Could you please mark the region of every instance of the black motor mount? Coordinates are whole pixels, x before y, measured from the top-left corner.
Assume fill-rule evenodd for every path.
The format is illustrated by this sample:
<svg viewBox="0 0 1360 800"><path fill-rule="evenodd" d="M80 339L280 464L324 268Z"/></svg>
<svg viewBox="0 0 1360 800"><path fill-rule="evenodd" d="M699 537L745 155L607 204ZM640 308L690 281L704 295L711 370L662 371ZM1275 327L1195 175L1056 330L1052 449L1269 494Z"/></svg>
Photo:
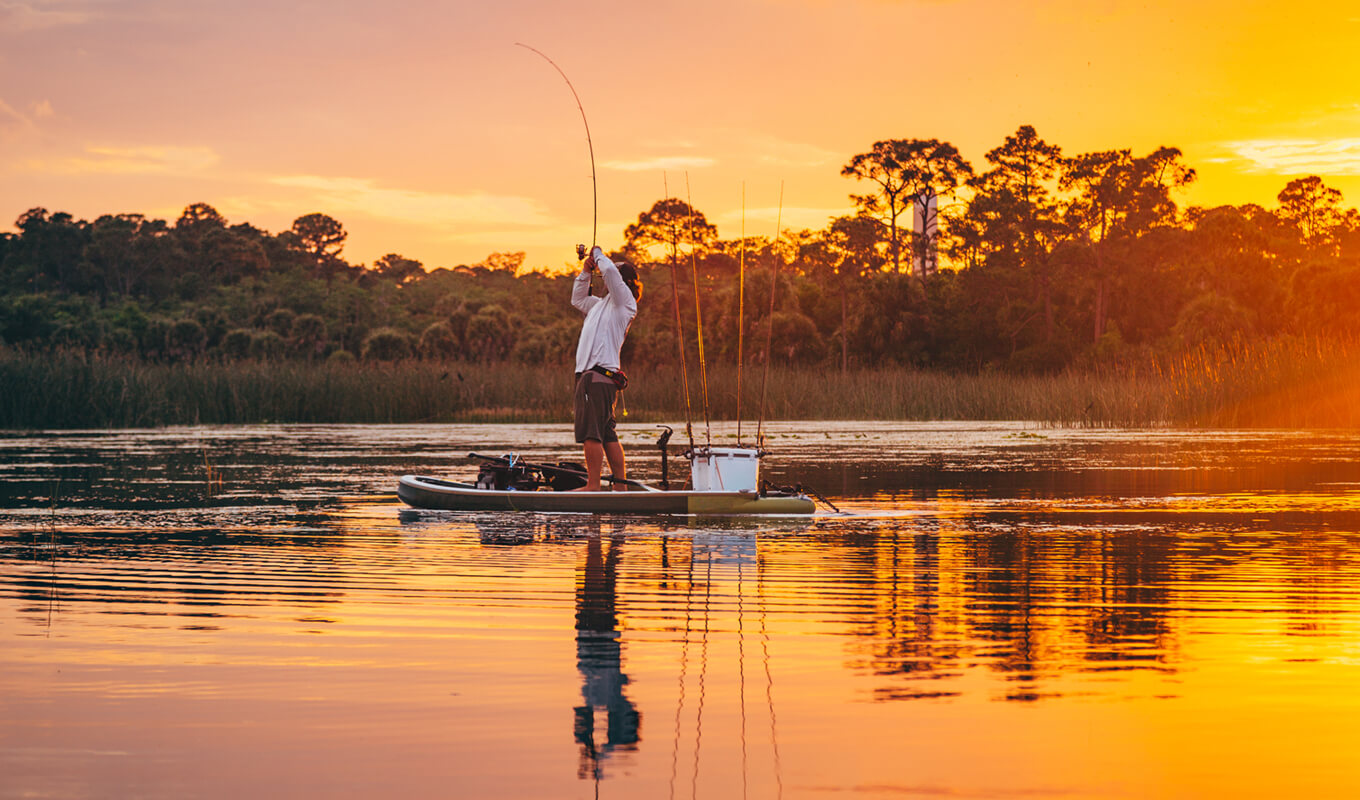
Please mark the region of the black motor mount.
<svg viewBox="0 0 1360 800"><path fill-rule="evenodd" d="M537 482L532 474L522 466L491 463L487 463L480 466L476 483L477 488L491 490L505 490L513 488L519 490L531 489L536 488Z"/></svg>
<svg viewBox="0 0 1360 800"><path fill-rule="evenodd" d="M554 491L569 491L586 485L586 468L579 463L564 462L552 465L525 464L518 461L508 463L497 461L480 465L476 482L477 488L487 490L503 490L535 491L545 486Z"/></svg>
<svg viewBox="0 0 1360 800"><path fill-rule="evenodd" d="M543 473L549 487L555 491L569 491L586 486L587 481L586 470L583 464L568 462L560 462L554 465L557 469L544 469Z"/></svg>

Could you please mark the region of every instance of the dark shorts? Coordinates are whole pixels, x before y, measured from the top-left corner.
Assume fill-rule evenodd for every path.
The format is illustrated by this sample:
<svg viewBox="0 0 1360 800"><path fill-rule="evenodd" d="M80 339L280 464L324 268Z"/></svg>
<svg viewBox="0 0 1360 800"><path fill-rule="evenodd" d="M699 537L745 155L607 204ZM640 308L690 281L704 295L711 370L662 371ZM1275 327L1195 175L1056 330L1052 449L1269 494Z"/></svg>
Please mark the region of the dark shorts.
<svg viewBox="0 0 1360 800"><path fill-rule="evenodd" d="M579 444L592 439L605 443L618 441L614 411L618 390L615 383L603 375L589 371L579 374L576 385L574 400L575 439Z"/></svg>

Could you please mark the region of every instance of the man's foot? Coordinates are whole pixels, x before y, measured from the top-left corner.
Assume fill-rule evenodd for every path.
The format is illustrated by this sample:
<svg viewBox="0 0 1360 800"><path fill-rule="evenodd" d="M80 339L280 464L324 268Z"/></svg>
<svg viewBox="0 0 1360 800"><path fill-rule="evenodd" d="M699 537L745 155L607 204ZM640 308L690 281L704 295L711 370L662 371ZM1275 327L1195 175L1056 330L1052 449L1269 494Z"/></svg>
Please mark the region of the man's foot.
<svg viewBox="0 0 1360 800"><path fill-rule="evenodd" d="M601 491L601 486L597 483L592 487L588 482L585 486L581 487L571 490L572 491L592 491L596 492Z"/></svg>

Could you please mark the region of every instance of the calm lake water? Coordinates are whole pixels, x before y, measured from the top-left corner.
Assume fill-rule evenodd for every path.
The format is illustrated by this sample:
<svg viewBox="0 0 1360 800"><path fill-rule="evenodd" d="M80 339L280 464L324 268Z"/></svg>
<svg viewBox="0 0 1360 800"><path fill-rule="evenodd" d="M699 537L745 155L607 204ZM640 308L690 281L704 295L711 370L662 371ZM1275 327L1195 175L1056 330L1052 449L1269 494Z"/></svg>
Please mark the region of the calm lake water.
<svg viewBox="0 0 1360 800"><path fill-rule="evenodd" d="M815 487L848 513L760 521L415 512L392 497L398 474L471 475L470 450L556 461L576 456L567 426L266 426L0 435L0 798L464 797L469 798L1360 797L1360 433L1054 430L1016 423L781 423L770 427L765 478ZM623 425L634 477L656 478L655 428ZM715 426L714 443L730 443L734 427Z"/></svg>

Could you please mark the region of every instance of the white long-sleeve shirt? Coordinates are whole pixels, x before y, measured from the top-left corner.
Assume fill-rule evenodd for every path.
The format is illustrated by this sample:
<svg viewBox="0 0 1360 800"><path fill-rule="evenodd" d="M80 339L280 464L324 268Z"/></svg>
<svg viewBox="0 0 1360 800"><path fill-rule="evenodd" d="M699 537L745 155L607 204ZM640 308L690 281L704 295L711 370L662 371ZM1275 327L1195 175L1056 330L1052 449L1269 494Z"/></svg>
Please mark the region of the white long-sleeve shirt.
<svg viewBox="0 0 1360 800"><path fill-rule="evenodd" d="M589 295L590 273L583 268L574 281L572 291L572 305L586 315L579 338L576 358L576 372L581 373L597 365L612 370L620 369L620 351L629 327L637 312L637 302L618 270L599 247L595 247L592 254L608 291L604 298Z"/></svg>

